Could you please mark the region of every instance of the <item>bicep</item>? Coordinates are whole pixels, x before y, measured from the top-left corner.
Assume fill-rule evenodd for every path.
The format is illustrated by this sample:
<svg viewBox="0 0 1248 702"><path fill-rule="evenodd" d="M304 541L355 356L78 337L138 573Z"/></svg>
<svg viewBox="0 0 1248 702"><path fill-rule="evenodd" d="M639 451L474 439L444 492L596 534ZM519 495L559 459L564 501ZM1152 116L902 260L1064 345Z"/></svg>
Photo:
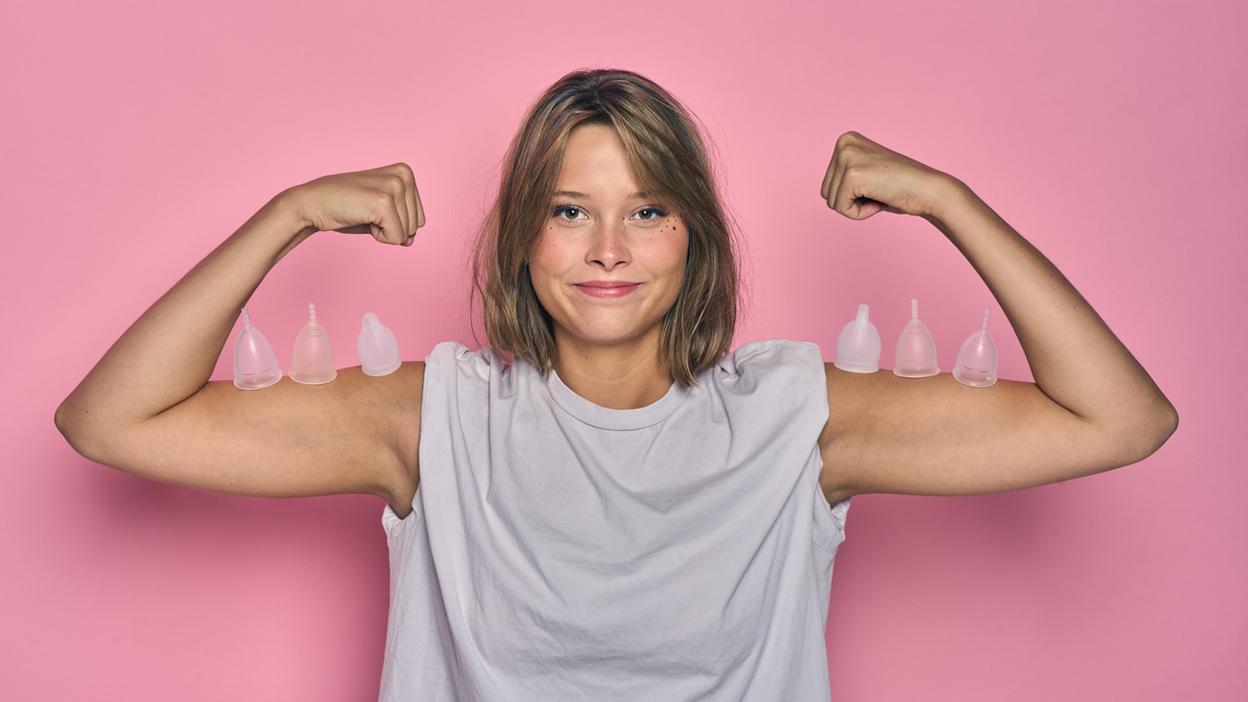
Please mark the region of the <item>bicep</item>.
<svg viewBox="0 0 1248 702"><path fill-rule="evenodd" d="M1008 491L1084 476L1129 463L1129 450L1114 433L1061 407L1031 383L1001 381L988 388L966 388L947 374L921 379L904 379L883 371L867 375L847 373L827 366L830 417L820 443L824 461L823 489L832 497L875 492L935 495L964 495Z"/></svg>
<svg viewBox="0 0 1248 702"><path fill-rule="evenodd" d="M376 494L402 507L409 503L418 476L416 463L423 364L408 363L389 376L367 377L358 368L342 369L334 382L317 386L302 385L285 378L272 387L256 391L241 391L228 382L210 382L183 402L102 442L96 460L136 475L194 488L240 495L286 497L349 493Z"/></svg>

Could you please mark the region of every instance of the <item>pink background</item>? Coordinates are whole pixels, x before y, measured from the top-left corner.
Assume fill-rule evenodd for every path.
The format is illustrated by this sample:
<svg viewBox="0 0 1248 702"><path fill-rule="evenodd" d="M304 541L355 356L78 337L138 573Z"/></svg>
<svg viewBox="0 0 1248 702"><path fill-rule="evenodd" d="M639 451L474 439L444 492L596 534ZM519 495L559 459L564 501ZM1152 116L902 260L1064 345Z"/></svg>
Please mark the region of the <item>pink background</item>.
<svg viewBox="0 0 1248 702"><path fill-rule="evenodd" d="M1245 225L1246 10L1230 0L1003 3L998 0L771 3L636 2L624 3L347 3L231 0L197 8L150 0L91 3L10 3L0 30L0 210L5 218L0 475L0 699L369 700L377 695L389 583L379 500L365 495L287 501L228 497L143 481L77 457L54 430L53 409L134 317L277 191L323 174L406 161L414 168L429 217L416 246L403 251L347 236L322 235L291 254L262 285L249 307L285 366L309 300L334 338L339 366L354 365L359 317L372 310L396 332L408 360L421 359L438 340L467 340L465 247L493 191L498 161L525 106L550 82L577 66L623 66L648 74L683 98L705 122L718 149L725 191L748 244L751 307L739 341L778 337L817 341L831 359L838 330L868 301L888 354L916 296L948 370L962 340L976 328L990 295L955 250L922 220L882 216L858 225L831 213L816 195L837 134L850 128L963 179L1065 270L1177 405L1183 425L1168 444L1141 465L1067 484L983 498L858 497L833 586L828 645L836 700L1232 700L1248 696L1248 532L1244 527ZM1005 377L1028 377L1017 343L999 312L992 319Z"/></svg>

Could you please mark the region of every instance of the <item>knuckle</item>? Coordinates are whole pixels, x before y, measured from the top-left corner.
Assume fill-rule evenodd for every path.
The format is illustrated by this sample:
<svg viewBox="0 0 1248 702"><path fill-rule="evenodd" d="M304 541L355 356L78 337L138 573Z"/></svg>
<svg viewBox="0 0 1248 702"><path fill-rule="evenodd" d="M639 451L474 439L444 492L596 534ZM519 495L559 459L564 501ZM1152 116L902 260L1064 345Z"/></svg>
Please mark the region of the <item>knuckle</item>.
<svg viewBox="0 0 1248 702"><path fill-rule="evenodd" d="M371 204L374 211L373 214L378 215L384 214L388 210L393 208L394 200L393 195L385 189L379 189L373 191L371 195Z"/></svg>
<svg viewBox="0 0 1248 702"><path fill-rule="evenodd" d="M399 174L391 173L383 177L383 186L390 194L401 194L405 187L405 181Z"/></svg>

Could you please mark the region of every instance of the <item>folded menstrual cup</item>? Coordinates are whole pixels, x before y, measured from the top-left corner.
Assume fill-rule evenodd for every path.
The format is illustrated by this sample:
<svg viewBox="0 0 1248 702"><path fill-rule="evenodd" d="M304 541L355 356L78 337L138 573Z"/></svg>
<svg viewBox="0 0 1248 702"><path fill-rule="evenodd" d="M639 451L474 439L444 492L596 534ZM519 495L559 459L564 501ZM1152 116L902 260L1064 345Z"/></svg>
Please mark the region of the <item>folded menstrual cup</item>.
<svg viewBox="0 0 1248 702"><path fill-rule="evenodd" d="M273 349L261 333L251 325L247 308L242 308L242 317L244 325L237 339L234 354L234 383L238 388L246 390L255 390L268 387L276 383L282 375Z"/></svg>
<svg viewBox="0 0 1248 702"><path fill-rule="evenodd" d="M836 367L846 371L861 373L869 373L878 371L881 352L881 343L879 334L875 327L869 320L869 306L865 303L859 305L856 318L844 327L838 338L836 356L834 363Z"/></svg>
<svg viewBox="0 0 1248 702"><path fill-rule="evenodd" d="M899 337L896 348L896 363L893 371L895 375L907 378L921 378L936 375L939 371L935 344L930 332L919 319L917 299L912 299L912 317L903 329Z"/></svg>
<svg viewBox="0 0 1248 702"><path fill-rule="evenodd" d="M986 329L989 309L986 308L982 328L973 333L961 347L953 373L954 378L966 385L973 387L989 387L997 381L998 356L994 341Z"/></svg>
<svg viewBox="0 0 1248 702"><path fill-rule="evenodd" d="M401 364L396 337L390 330L381 324L377 316L371 312L364 315L357 347L363 372L370 376L384 376L397 370Z"/></svg>
<svg viewBox="0 0 1248 702"><path fill-rule="evenodd" d="M314 305L308 304L309 320L302 328L294 344L290 377L297 382L309 385L325 384L335 379L336 373L330 340L325 329L317 320Z"/></svg>

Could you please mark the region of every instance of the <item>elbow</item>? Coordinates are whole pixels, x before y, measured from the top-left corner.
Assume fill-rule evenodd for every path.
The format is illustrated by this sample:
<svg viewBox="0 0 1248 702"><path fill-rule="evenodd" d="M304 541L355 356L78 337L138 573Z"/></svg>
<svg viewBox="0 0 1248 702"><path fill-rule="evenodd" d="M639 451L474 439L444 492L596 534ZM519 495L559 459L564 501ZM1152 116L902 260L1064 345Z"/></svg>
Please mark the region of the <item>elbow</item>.
<svg viewBox="0 0 1248 702"><path fill-rule="evenodd" d="M1162 406L1155 414L1155 424L1154 435L1155 445L1149 453L1156 451L1171 437L1178 428L1179 418L1176 408L1167 400L1163 397L1161 402Z"/></svg>
<svg viewBox="0 0 1248 702"><path fill-rule="evenodd" d="M77 435L77 428L73 419L73 413L70 407L70 399L66 398L57 408L55 412L54 419L55 425L57 429L70 445L73 446Z"/></svg>
<svg viewBox="0 0 1248 702"><path fill-rule="evenodd" d="M1119 431L1120 440L1119 444L1123 459L1121 465L1127 465L1141 461L1150 456L1163 446L1177 429L1179 421L1177 409L1163 396L1149 406L1138 410L1122 427Z"/></svg>
<svg viewBox="0 0 1248 702"><path fill-rule="evenodd" d="M89 459L99 461L97 457L99 452L95 447L98 442L93 439L89 418L90 414L89 410L78 406L72 395L59 405L55 412L54 419L56 427L69 445L79 454Z"/></svg>

